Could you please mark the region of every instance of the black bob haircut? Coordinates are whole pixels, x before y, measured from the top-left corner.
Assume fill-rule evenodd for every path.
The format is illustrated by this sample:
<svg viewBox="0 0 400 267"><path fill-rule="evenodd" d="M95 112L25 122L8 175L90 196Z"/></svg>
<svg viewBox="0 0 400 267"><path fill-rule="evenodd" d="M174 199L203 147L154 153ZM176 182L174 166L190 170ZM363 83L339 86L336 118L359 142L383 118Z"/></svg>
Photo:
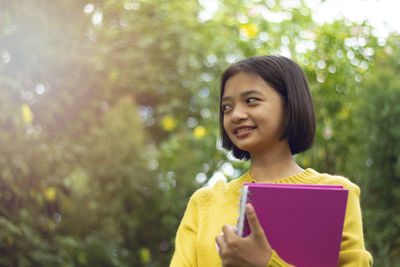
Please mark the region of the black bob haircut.
<svg viewBox="0 0 400 267"><path fill-rule="evenodd" d="M234 145L227 134L223 125L224 115L221 104L226 83L229 78L240 72L244 72L258 75L269 85L281 95L284 101L285 111L284 131L279 140L287 139L289 144L292 155L305 151L311 147L314 140L316 124L313 101L305 74L299 65L295 62L283 56L258 56L240 60L229 67L221 76L220 93L220 127L222 138L222 147L232 152L234 157L238 159L250 159L249 152L241 150Z"/></svg>

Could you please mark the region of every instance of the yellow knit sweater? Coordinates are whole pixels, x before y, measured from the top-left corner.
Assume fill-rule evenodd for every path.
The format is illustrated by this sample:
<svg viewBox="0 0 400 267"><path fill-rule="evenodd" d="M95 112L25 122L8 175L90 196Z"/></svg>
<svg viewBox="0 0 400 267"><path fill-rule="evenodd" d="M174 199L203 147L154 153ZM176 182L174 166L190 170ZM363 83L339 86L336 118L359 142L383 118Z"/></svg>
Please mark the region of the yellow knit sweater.
<svg viewBox="0 0 400 267"><path fill-rule="evenodd" d="M240 194L239 189L246 183L255 181L248 172L245 175L228 183L221 181L217 182L214 186L200 189L192 195L183 218L177 232L175 246L175 252L170 265L172 267L218 267L222 265L221 260L216 249L215 238L222 230L224 224L236 225L238 215L238 203ZM344 267L363 267L372 265L372 257L365 249L364 244L360 205L359 200L360 188L344 177L321 174L312 169L307 169L301 173L290 177L273 181L270 183L308 184L343 185L343 188L349 190L339 261L339 266ZM280 259L274 250L267 266L270 267L291 266Z"/></svg>

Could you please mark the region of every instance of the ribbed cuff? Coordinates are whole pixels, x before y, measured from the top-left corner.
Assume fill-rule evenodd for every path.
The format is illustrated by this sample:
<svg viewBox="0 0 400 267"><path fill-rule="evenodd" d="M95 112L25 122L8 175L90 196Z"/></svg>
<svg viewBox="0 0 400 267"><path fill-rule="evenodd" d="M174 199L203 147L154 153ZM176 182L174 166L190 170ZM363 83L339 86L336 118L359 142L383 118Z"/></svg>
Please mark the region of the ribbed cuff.
<svg viewBox="0 0 400 267"><path fill-rule="evenodd" d="M287 263L282 260L276 252L275 250L272 250L272 253L269 261L266 267L294 267L294 266Z"/></svg>

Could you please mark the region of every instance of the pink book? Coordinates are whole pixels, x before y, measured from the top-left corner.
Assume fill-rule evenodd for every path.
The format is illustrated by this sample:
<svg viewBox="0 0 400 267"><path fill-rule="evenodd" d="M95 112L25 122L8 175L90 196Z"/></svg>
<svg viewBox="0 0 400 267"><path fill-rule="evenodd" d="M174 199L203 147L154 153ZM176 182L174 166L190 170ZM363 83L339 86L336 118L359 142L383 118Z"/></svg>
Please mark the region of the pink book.
<svg viewBox="0 0 400 267"><path fill-rule="evenodd" d="M250 234L250 229L245 216L244 208L247 203L252 203L261 225L271 246L284 261L297 267L337 267L347 201L348 190L344 190L342 186L330 185L310 185L276 184L244 183L240 205L240 214L238 222L239 236L246 236Z"/></svg>

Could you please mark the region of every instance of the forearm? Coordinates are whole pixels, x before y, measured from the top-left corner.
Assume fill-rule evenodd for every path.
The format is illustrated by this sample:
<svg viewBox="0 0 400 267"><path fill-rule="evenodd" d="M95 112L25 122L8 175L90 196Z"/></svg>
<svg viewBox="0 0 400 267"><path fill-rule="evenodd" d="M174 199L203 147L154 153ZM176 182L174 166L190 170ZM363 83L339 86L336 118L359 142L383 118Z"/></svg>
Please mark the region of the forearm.
<svg viewBox="0 0 400 267"><path fill-rule="evenodd" d="M354 186L354 187L349 188L349 194L346 215L343 232L341 248L339 256L339 267L365 267L372 266L373 259L370 253L365 249L364 242L363 234L362 217L360 205L359 200L360 191L358 187Z"/></svg>

